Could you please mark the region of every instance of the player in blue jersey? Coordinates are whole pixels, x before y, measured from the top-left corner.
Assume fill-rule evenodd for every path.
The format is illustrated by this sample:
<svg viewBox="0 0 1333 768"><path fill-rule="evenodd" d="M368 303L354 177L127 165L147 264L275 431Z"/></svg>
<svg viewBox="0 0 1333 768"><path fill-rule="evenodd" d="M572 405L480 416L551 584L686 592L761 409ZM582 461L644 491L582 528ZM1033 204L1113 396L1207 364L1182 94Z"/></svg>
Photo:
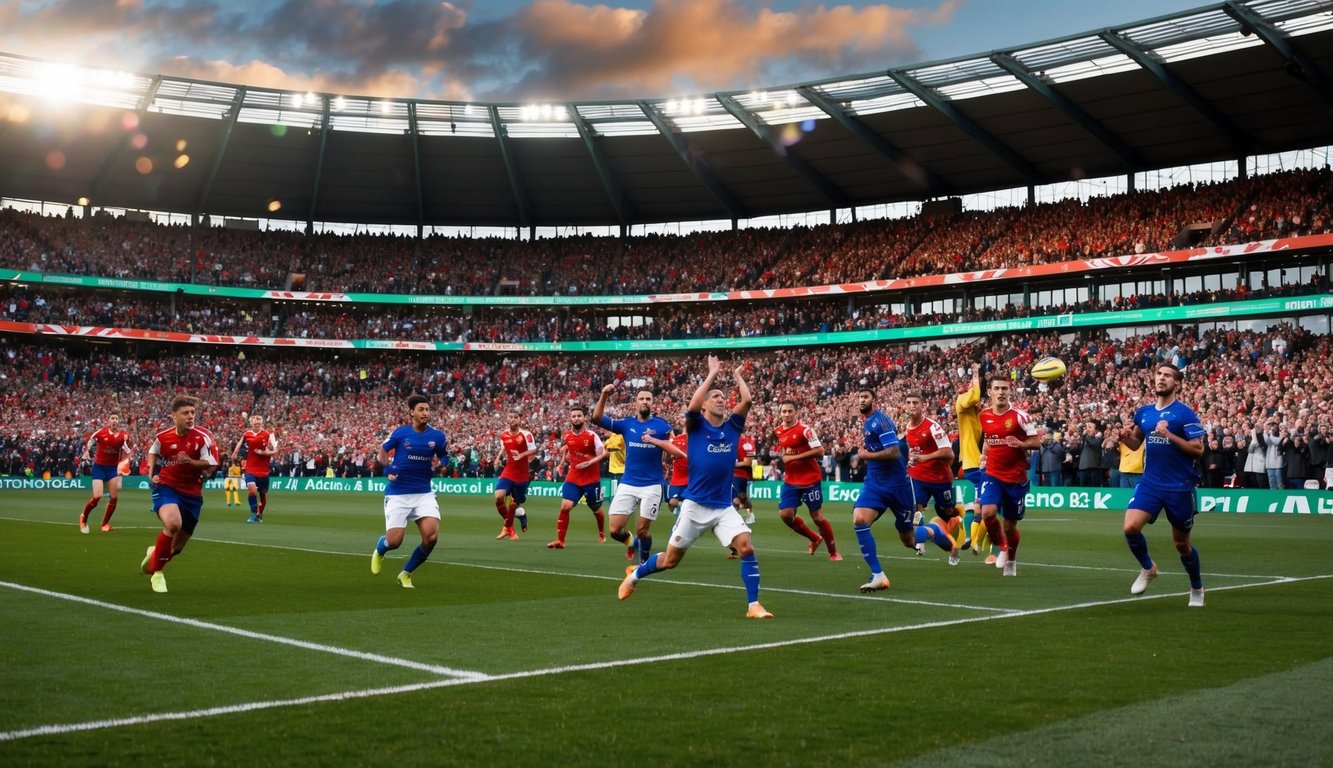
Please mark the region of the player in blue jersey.
<svg viewBox="0 0 1333 768"><path fill-rule="evenodd" d="M736 548L741 560L741 574L748 598L747 618L773 618L758 601L760 576L749 528L732 505L732 476L735 466L737 449L752 402L749 389L738 368L731 373L740 396L736 405L728 412L725 393L712 385L722 369L717 357L709 355L708 374L693 395L685 415L688 440L689 476L683 502L666 550L652 556L636 568L630 567L619 589L619 599L624 600L633 593L639 580L654 573L676 567L689 547L703 534L712 531L722 545Z"/></svg>
<svg viewBox="0 0 1333 768"><path fill-rule="evenodd" d="M857 450L860 460L866 464L866 478L853 510L855 532L863 557L871 572L870 580L859 589L865 593L889 589L890 583L878 559L877 545L870 527L888 510L893 512L896 529L904 546L914 550L917 539L914 522L916 505L902 444L892 420L877 408L873 390L863 389L856 393L858 410L865 418L863 426L863 447Z"/></svg>
<svg viewBox="0 0 1333 768"><path fill-rule="evenodd" d="M1149 556L1147 542L1142 532L1144 527L1155 522L1163 509L1172 528L1172 539L1189 577L1191 587L1188 606L1203 608L1205 601L1198 553L1190 541L1195 512L1194 493L1200 479L1194 464L1204 453L1203 437L1206 433L1193 409L1178 401L1176 397L1184 377L1179 368L1170 364L1158 364L1154 374L1155 403L1137 408L1131 423L1122 431L1121 443L1133 451L1146 441L1143 474L1128 504L1124 520L1124 532L1129 548L1141 565L1141 572L1131 586L1131 594L1142 594L1157 574L1157 566Z"/></svg>
<svg viewBox="0 0 1333 768"><path fill-rule="evenodd" d="M612 419L604 415L607 398L615 389L615 384L608 384L602 389L592 414L593 421L599 426L623 437L625 444L625 470L616 489L609 509L611 538L627 546L626 557L641 563L647 560L651 552L652 538L650 533L662 500L663 472L662 448L651 443L650 439L669 440L672 434L670 423L652 414L654 394L646 389L637 392L635 398L636 417ZM625 529L629 518L637 510L639 515L633 540Z"/></svg>
<svg viewBox="0 0 1333 768"><path fill-rule="evenodd" d="M410 424L397 427L378 449L378 462L386 467L387 484L384 501L386 532L378 541L371 557L371 574L380 574L385 554L401 546L408 521L415 521L422 540L398 576L398 581L403 588L414 588L411 576L415 569L428 558L438 539L440 511L431 483L435 467L442 461L448 461L447 438L442 431L429 426L431 412L428 398L415 393L407 399Z"/></svg>

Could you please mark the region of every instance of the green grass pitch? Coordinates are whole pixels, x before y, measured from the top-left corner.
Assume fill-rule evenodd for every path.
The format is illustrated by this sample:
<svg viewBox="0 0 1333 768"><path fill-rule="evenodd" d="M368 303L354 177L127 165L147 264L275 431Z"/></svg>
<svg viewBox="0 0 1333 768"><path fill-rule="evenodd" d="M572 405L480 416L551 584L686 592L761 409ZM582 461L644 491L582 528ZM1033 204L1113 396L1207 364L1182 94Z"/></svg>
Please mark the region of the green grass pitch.
<svg viewBox="0 0 1333 768"><path fill-rule="evenodd" d="M925 558L899 546L887 520L875 529L892 590L867 597L855 589L867 578L844 504L829 507L845 562L812 556L769 506L760 506L754 535L770 621L747 620L738 566L712 538L699 541L678 570L648 578L628 602L615 599L627 560L619 544L598 544L592 514L576 508L566 551L553 551L555 501L530 501L531 530L517 542L494 540L500 524L489 499L444 497L441 542L408 591L393 578L416 540L414 529L377 578L369 573L369 554L382 529L381 499L372 495L274 493L264 525L244 525L248 508L225 508L221 493L210 493L196 538L167 571L169 594L153 594L137 566L158 529L143 491L123 495L112 532L80 535L75 522L86 493L14 491L0 497L0 765L106 765L954 765L1236 766L1333 765L1333 518L1205 514L1196 523L1209 605L1186 609L1187 583L1164 521L1147 532L1162 574L1141 599L1127 594L1137 568L1124 543L1118 513L1030 513L1014 580L966 553L956 569L933 546ZM667 512L655 532L659 551L672 521Z"/></svg>

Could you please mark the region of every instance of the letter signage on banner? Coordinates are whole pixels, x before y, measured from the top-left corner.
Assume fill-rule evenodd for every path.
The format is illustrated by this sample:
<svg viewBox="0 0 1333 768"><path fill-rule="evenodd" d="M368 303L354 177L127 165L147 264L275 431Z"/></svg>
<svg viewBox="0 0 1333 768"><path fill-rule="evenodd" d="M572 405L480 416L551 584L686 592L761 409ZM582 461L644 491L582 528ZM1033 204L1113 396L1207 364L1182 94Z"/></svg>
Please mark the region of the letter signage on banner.
<svg viewBox="0 0 1333 768"><path fill-rule="evenodd" d="M1308 515L1333 515L1333 492L1212 489L1199 489L1196 493L1196 510L1202 513ZM1133 492L1129 489L1052 487L1032 487L1026 498L1027 509L1032 512L1055 511L1124 510ZM360 478L290 477L273 476L270 492L325 492L382 494L387 486L383 477ZM0 492L8 490L89 490L92 484L87 476L71 478L0 477ZM431 483L435 493L457 496L491 496L494 492L495 478L435 478ZM862 484L826 481L824 485L825 500L830 505L855 506ZM773 501L779 498L781 483L772 481L754 481L751 485L750 498L759 501ZM528 496L543 499L559 499L562 483L535 481L529 485ZM961 503L970 503L976 493L971 483L960 480L954 484L955 499ZM126 477L124 484L125 491L149 491L148 479L141 475ZM205 482L205 492L222 491L224 478L216 477ZM614 491L610 480L602 480L603 492L609 498Z"/></svg>

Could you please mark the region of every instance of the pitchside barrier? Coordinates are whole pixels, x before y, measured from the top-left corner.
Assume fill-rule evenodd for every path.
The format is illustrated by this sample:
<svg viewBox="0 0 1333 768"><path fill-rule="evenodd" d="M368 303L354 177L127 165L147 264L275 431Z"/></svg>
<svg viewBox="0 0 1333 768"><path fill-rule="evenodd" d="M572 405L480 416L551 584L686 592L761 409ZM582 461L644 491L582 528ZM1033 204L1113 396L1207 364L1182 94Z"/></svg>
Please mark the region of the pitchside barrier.
<svg viewBox="0 0 1333 768"><path fill-rule="evenodd" d="M1333 515L1333 491L1197 489L1196 508L1200 512ZM1134 490L1115 488L1033 487L1026 498L1029 511L1124 510ZM387 485L383 478L272 477L270 491L382 493ZM88 490L91 486L90 477L52 478L0 477L0 490L51 489ZM488 496L494 493L495 478L437 478L431 482L437 494ZM852 506L859 495L861 484L828 481L823 484L825 502L834 506ZM773 481L753 481L750 490L751 500L776 502L781 484ZM528 496L537 499L554 499L560 496L561 483L538 481L530 484ZM130 475L123 480L125 490L148 490L147 477ZM974 490L971 483L955 483L955 498L964 502L972 501ZM223 478L215 478L206 482L206 491L222 491ZM614 490L614 482L603 480L603 488L608 500Z"/></svg>

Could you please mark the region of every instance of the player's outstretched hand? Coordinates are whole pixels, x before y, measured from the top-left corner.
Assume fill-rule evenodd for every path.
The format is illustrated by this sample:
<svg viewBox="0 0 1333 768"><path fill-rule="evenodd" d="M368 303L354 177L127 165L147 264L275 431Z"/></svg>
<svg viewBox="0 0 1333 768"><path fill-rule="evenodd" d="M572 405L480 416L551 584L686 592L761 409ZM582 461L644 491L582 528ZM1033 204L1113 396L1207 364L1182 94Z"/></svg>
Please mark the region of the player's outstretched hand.
<svg viewBox="0 0 1333 768"><path fill-rule="evenodd" d="M607 384L602 388L601 393L603 395L609 395L613 393L615 389L615 384Z"/></svg>
<svg viewBox="0 0 1333 768"><path fill-rule="evenodd" d="M710 354L707 358L708 370L709 375L715 375L721 371L721 363L718 357Z"/></svg>

